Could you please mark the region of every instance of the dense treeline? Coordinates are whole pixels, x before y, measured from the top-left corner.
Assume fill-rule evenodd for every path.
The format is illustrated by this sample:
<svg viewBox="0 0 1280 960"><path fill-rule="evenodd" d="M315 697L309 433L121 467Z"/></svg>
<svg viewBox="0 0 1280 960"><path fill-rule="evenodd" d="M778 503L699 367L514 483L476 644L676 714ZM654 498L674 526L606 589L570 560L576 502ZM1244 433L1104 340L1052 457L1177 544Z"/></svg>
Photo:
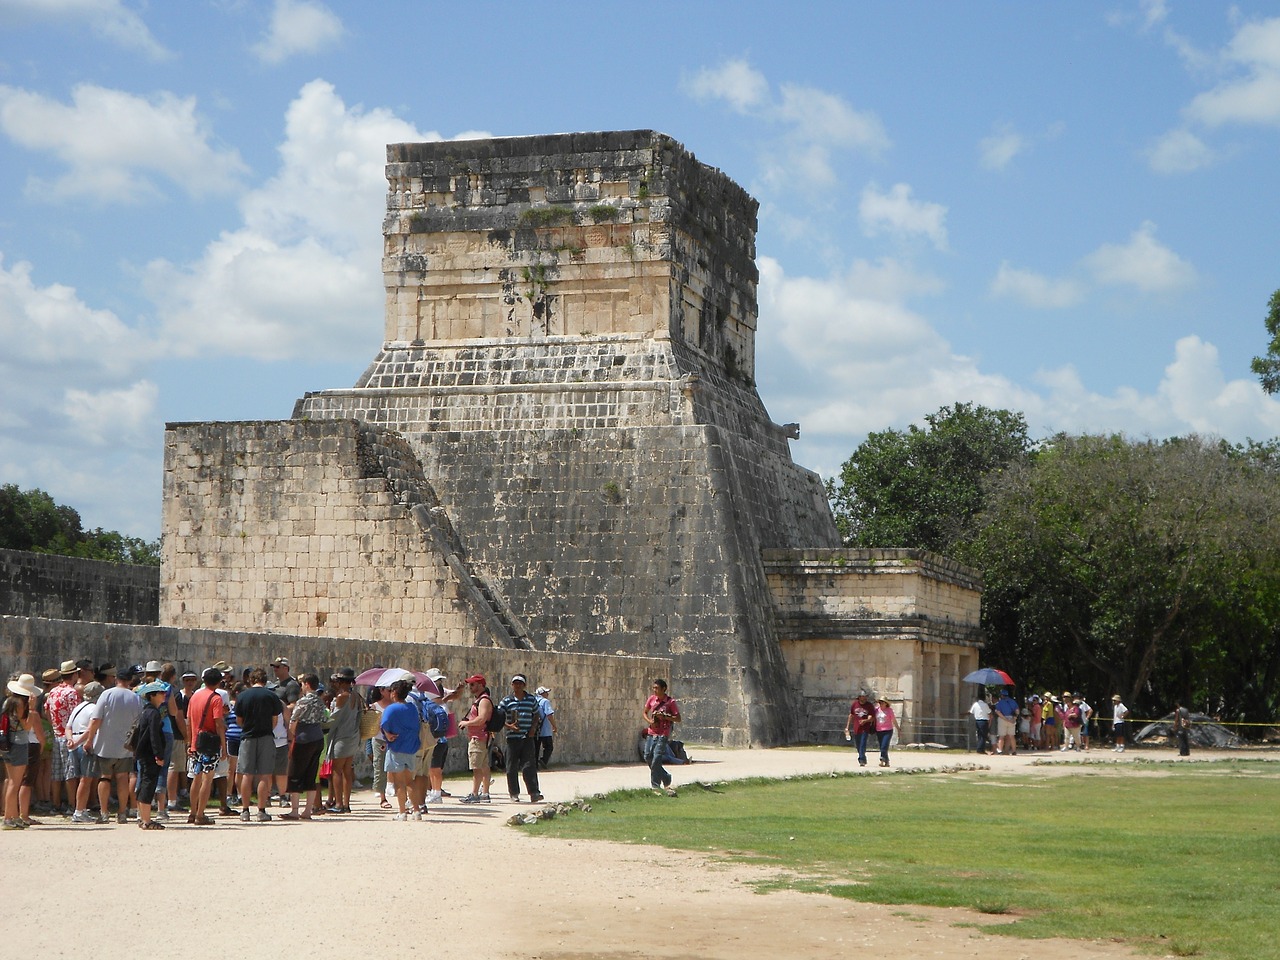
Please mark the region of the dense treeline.
<svg viewBox="0 0 1280 960"><path fill-rule="evenodd" d="M100 528L84 531L79 513L71 507L57 504L47 493L38 489L22 491L14 484L0 485L0 548L14 549L84 558L158 566L160 562L159 541L147 541Z"/></svg>
<svg viewBox="0 0 1280 960"><path fill-rule="evenodd" d="M1140 714L1163 715L1176 698L1232 720L1272 721L1280 710L1280 452L1275 443L1236 445L1194 436L1158 441L1112 436L1056 436L1032 444L1021 414L958 403L926 418L926 427L871 434L828 485L841 533L852 546L916 546L943 553L979 569L984 577L983 620L988 646L984 661L1010 671L1026 689L1080 689L1097 699L1118 691Z"/></svg>

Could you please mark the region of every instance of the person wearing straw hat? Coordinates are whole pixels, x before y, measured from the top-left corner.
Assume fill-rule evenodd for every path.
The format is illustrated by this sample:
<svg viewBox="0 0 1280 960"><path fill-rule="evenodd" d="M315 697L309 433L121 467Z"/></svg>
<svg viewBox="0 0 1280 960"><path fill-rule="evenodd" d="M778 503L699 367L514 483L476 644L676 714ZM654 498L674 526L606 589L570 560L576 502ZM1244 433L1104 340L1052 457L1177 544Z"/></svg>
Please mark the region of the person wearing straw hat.
<svg viewBox="0 0 1280 960"><path fill-rule="evenodd" d="M1112 731L1115 744L1113 748L1114 752L1125 752L1125 746L1127 726L1126 721L1129 711L1119 694L1114 694L1112 698L1113 710L1113 716Z"/></svg>
<svg viewBox="0 0 1280 960"><path fill-rule="evenodd" d="M64 783L71 784L79 777L70 771L67 723L73 711L82 698L73 684L79 671L74 660L62 662L56 682L47 690L44 703L44 711L52 729L51 757L52 761L51 800L56 812L61 808ZM71 802L74 786L66 786L68 806Z"/></svg>
<svg viewBox="0 0 1280 960"><path fill-rule="evenodd" d="M34 736L33 729L39 721L37 698L44 691L36 684L33 674L21 674L9 680L7 687L8 694L0 711L0 742L7 742L8 750L0 755L5 764L5 777L3 830L23 829L32 823L27 813L29 809L31 788L24 783L28 762L28 746Z"/></svg>

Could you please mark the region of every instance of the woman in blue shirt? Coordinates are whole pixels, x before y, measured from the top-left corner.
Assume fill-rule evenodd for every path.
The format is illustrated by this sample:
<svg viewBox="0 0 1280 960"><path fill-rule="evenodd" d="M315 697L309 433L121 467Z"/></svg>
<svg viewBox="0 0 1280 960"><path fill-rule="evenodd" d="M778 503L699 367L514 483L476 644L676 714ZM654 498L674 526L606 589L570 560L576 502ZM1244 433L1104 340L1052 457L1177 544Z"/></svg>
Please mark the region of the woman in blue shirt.
<svg viewBox="0 0 1280 960"><path fill-rule="evenodd" d="M394 788L399 810L393 819L405 821L411 818L407 809L408 787L416 769L416 755L421 746L420 735L420 718L415 707L406 701L412 688L412 681L406 679L395 682L390 686L393 702L383 712L380 726L387 741L386 768L389 783ZM420 810L415 810L412 815L414 820L421 820L422 816Z"/></svg>

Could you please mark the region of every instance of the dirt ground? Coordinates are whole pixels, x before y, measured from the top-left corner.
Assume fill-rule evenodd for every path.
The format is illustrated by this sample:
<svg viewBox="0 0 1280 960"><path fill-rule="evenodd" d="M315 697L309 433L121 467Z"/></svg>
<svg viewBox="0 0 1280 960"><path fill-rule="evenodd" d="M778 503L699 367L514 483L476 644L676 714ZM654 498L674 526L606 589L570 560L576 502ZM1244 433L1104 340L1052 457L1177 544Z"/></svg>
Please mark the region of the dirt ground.
<svg viewBox="0 0 1280 960"><path fill-rule="evenodd" d="M766 869L720 863L700 855L632 845L541 838L504 825L508 816L530 806L504 800L476 808L448 801L422 822L393 822L365 790L353 798L353 814L300 823L227 821L199 829L174 820L166 831L142 832L134 825L77 826L45 816L43 825L0 837L4 906L0 913L0 942L39 956L110 959L171 952L164 942L177 934L189 955L255 960L303 953L313 958L350 957L369 948L457 957L538 960L752 960L863 955L960 960L998 954L1005 960L1087 960L1133 956L1115 942L1031 941L984 935L965 925L997 919L960 910L868 905L815 894L755 892L749 881L770 875ZM692 750L694 765L672 769L678 783L845 770L852 766L850 753L818 750ZM648 781L642 765L552 769L541 777L547 801L563 801ZM1036 755L1001 757L899 751L894 766L927 768L979 761L992 772L1029 771ZM1061 760L1064 775L1086 760L1117 761L1117 755L1104 750ZM1139 758L1175 762L1171 750L1127 752L1118 762ZM459 796L470 783L446 784Z"/></svg>

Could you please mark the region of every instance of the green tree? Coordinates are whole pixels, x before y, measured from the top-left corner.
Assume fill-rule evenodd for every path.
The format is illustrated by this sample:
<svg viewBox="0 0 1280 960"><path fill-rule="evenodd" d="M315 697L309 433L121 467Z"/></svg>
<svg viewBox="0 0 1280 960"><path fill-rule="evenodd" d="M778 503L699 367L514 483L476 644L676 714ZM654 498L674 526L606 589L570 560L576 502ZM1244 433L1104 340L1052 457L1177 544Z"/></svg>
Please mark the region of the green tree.
<svg viewBox="0 0 1280 960"><path fill-rule="evenodd" d="M849 545L872 547L904 546L948 553L971 536L974 519L982 507L984 479L1026 458L1030 446L1023 414L960 402L925 417L926 426L871 433L844 464L838 478L828 481L828 493L842 538Z"/></svg>
<svg viewBox="0 0 1280 960"><path fill-rule="evenodd" d="M1280 392L1280 290L1275 290L1268 303L1268 312L1264 322L1271 339L1265 356L1252 358L1251 370L1257 374L1265 391L1269 394Z"/></svg>
<svg viewBox="0 0 1280 960"><path fill-rule="evenodd" d="M1239 694L1241 668L1262 679L1276 676L1277 589L1280 585L1280 493L1272 453L1263 448L1233 448L1196 438L1133 442L1119 436L1057 436L1025 463L1015 464L991 482L978 534L966 559L984 570L984 618L992 659L1023 675L1054 683L1120 692L1130 704L1163 710L1176 697L1221 701Z"/></svg>
<svg viewBox="0 0 1280 960"><path fill-rule="evenodd" d="M22 491L14 484L0 485L0 548L4 548L137 564L160 565L159 541L147 541L100 528L84 531L80 515L71 507L57 504L50 495L39 489Z"/></svg>

